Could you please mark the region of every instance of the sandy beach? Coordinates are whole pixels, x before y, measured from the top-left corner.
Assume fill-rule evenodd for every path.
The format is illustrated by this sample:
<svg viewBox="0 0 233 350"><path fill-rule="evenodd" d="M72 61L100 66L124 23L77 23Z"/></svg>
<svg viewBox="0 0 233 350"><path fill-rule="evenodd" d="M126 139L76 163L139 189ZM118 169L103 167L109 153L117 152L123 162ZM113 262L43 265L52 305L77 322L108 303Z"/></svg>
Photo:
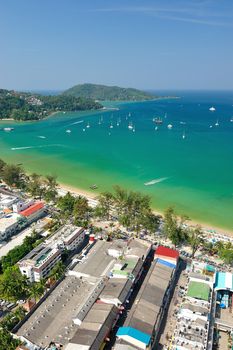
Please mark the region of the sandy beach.
<svg viewBox="0 0 233 350"><path fill-rule="evenodd" d="M198 221L190 220L188 222L187 220L187 225L192 226L190 227L196 226L198 225L202 227L203 231L207 231L213 234L220 235L226 235L230 237L233 237L233 231L225 229L202 222ZM70 191L69 192L74 194L77 195L85 196L92 203L97 201L97 196L100 194L97 192L93 193L93 192L85 190L75 187L68 185L59 183L59 190L60 190L64 192ZM156 209L153 209L153 212L158 215L162 215L163 217L163 212L160 211Z"/></svg>

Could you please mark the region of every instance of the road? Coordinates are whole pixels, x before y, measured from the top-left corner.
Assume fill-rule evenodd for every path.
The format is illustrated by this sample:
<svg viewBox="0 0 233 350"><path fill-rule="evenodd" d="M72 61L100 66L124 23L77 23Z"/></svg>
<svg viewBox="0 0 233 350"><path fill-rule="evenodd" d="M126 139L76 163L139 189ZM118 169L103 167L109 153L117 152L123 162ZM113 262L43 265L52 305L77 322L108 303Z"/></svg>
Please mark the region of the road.
<svg viewBox="0 0 233 350"><path fill-rule="evenodd" d="M0 248L0 258L1 258L6 255L7 255L8 252L15 247L22 244L25 237L30 235L32 231L32 229L33 228L29 227L19 233L15 236L6 244L1 247Z"/></svg>

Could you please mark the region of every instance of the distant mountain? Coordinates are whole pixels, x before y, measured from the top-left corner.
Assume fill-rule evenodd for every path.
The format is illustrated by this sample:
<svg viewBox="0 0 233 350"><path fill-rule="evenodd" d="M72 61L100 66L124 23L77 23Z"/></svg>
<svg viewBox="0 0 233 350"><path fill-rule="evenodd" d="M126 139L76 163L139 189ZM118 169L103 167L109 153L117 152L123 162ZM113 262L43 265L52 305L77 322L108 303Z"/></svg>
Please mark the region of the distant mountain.
<svg viewBox="0 0 233 350"><path fill-rule="evenodd" d="M106 100L115 101L134 101L151 100L159 97L157 96L153 96L152 94L139 90L131 88L123 88L116 86L109 86L93 84L80 84L75 86L63 92L63 95L68 96L80 97L85 98L89 98L102 101Z"/></svg>

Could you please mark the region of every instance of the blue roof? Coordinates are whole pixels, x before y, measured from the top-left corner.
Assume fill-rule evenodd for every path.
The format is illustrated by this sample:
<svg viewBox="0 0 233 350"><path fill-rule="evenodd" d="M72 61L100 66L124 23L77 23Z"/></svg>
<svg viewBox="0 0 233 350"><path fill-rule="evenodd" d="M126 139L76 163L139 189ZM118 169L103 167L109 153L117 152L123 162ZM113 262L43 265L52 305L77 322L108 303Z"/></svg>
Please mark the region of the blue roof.
<svg viewBox="0 0 233 350"><path fill-rule="evenodd" d="M120 327L116 335L119 337L124 336L128 336L138 340L139 341L147 345L149 344L151 337L147 334L136 329L131 327Z"/></svg>
<svg viewBox="0 0 233 350"><path fill-rule="evenodd" d="M162 259L159 259L158 257L157 262L165 266L172 268L176 268L176 265L170 262L166 261Z"/></svg>
<svg viewBox="0 0 233 350"><path fill-rule="evenodd" d="M221 272L217 272L216 276L215 289L218 290L229 290L233 291L233 277L231 273Z"/></svg>

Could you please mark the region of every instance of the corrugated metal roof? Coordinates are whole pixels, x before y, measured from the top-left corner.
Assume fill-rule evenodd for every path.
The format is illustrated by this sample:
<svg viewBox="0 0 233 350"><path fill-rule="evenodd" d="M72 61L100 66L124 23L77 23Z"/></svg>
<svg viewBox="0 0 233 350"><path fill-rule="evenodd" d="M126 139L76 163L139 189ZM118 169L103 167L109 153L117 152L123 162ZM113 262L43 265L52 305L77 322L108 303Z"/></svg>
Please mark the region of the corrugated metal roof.
<svg viewBox="0 0 233 350"><path fill-rule="evenodd" d="M167 247L161 246L159 246L156 250L155 255L160 255L169 257L177 259L179 258L179 253L178 251Z"/></svg>
<svg viewBox="0 0 233 350"><path fill-rule="evenodd" d="M148 344L149 344L151 337L147 334L136 329L131 327L120 327L116 335L118 336L116 337L128 336L133 338L147 345Z"/></svg>
<svg viewBox="0 0 233 350"><path fill-rule="evenodd" d="M26 217L27 217L33 214L37 211L43 208L44 206L45 205L41 202L38 202L32 205L28 208L20 212L20 215L22 215Z"/></svg>

